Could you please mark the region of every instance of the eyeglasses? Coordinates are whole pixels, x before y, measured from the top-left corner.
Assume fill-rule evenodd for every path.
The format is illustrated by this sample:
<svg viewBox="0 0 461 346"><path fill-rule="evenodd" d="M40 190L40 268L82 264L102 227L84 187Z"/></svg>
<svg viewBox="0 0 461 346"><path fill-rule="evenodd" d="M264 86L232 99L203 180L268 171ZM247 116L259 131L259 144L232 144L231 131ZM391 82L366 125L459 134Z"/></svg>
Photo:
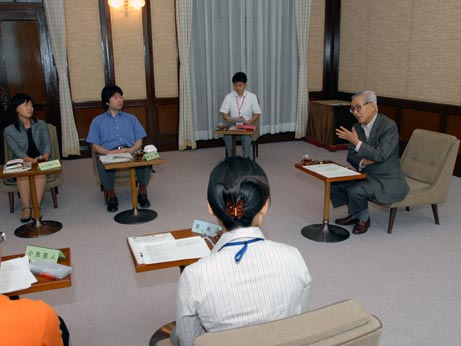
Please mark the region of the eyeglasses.
<svg viewBox="0 0 461 346"><path fill-rule="evenodd" d="M351 106L349 110L353 115L354 111L360 112L360 111L362 108L364 106L370 103L371 102L367 102L361 105Z"/></svg>

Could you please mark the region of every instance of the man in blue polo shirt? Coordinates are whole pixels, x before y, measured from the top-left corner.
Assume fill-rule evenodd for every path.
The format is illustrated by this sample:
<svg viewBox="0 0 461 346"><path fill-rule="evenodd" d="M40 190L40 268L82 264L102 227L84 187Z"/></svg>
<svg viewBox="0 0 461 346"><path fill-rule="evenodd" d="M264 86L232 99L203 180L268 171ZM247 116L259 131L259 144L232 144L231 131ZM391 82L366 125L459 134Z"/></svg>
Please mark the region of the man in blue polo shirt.
<svg viewBox="0 0 461 346"><path fill-rule="evenodd" d="M116 212L118 209L118 202L114 187L115 170L105 170L103 165L99 159L100 155L120 153L133 153L142 147L143 139L147 135L143 127L135 116L121 111L123 107L123 92L121 88L115 85L110 85L103 88L101 94L102 104L106 112L94 118L90 126L87 141L92 146L92 150L97 157L97 167L101 182L105 191L108 195L107 208L108 212ZM136 167L136 174L139 185L138 192L138 203L140 207L145 208L151 207L147 195L147 187L151 174L151 166Z"/></svg>

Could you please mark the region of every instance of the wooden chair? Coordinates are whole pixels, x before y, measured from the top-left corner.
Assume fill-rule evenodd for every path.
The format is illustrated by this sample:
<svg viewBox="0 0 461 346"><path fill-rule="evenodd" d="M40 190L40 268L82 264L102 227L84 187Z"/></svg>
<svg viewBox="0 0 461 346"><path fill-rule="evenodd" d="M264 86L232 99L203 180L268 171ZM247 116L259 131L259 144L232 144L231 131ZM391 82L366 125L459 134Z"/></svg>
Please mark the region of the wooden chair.
<svg viewBox="0 0 461 346"><path fill-rule="evenodd" d="M403 154L401 158L401 164L404 175L410 189L408 195L401 201L394 203L385 205L373 201L373 203L386 208L390 208L390 214L387 233L392 233L393 226L397 208L404 207L409 211L409 207L418 205L431 204L436 225L439 224L438 205L446 200L450 183L450 180L452 176L460 142L456 137L447 134L420 129L415 129L411 136Z"/></svg>
<svg viewBox="0 0 461 346"><path fill-rule="evenodd" d="M0 190L8 193L9 199L10 213L14 213L14 206L15 200L14 195L18 190L17 185L15 179L4 179L0 181ZM58 190L58 186L61 182L61 174L50 174L46 176L46 190L50 190L53 202L54 208L58 208L57 198ZM60 154L59 145L56 128L53 124L48 124L48 128L50 137L51 144L51 148L50 159L60 159ZM13 156L5 142L4 146L5 162L13 158Z"/></svg>

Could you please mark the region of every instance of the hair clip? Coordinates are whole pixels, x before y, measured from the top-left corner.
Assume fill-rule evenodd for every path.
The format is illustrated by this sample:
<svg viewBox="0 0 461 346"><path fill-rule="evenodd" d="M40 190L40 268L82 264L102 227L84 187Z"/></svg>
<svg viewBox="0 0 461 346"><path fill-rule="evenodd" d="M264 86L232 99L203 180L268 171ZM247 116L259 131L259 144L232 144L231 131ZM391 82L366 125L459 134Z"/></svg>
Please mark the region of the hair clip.
<svg viewBox="0 0 461 346"><path fill-rule="evenodd" d="M244 215L244 209L245 205L243 201L244 200L239 199L234 205L231 200L226 203L226 211L228 216L237 218L238 219L242 218Z"/></svg>

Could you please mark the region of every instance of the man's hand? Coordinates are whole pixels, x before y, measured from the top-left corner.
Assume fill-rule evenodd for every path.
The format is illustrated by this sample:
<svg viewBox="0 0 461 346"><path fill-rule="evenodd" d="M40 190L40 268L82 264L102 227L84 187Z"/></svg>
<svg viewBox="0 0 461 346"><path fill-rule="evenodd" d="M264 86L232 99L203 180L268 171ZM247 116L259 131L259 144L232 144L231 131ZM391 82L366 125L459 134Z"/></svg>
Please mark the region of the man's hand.
<svg viewBox="0 0 461 346"><path fill-rule="evenodd" d="M340 138L348 141L354 145L355 146L358 144L359 140L359 139L354 127L353 126L352 131L347 130L345 127L342 126L338 129L336 129L336 135Z"/></svg>
<svg viewBox="0 0 461 346"><path fill-rule="evenodd" d="M365 166L371 165L375 163L376 162L368 159L362 159L361 163L364 167Z"/></svg>

